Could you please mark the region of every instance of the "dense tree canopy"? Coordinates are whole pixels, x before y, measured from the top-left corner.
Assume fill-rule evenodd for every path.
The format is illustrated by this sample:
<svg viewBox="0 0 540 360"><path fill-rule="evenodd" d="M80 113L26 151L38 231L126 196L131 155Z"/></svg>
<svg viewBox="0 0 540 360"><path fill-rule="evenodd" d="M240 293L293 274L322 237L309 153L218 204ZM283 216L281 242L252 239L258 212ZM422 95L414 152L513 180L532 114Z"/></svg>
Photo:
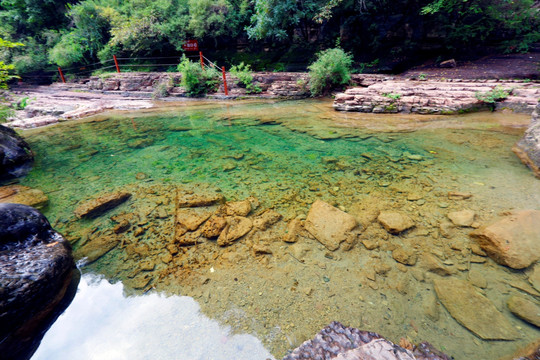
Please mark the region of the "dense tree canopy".
<svg viewBox="0 0 540 360"><path fill-rule="evenodd" d="M387 64L409 63L431 57L470 54L479 55L488 51L527 51L531 45L540 40L539 31L540 26L538 4L530 0L130 0L0 0L0 38L27 45L1 52L0 60L14 65L21 74L54 66L82 65L111 59L113 54L126 57L163 56L179 56L184 41L190 38L197 39L205 51L212 51L231 62L235 56L247 61L263 56L287 65L295 55L302 59L339 42L343 49L352 53L357 63L377 60Z"/></svg>

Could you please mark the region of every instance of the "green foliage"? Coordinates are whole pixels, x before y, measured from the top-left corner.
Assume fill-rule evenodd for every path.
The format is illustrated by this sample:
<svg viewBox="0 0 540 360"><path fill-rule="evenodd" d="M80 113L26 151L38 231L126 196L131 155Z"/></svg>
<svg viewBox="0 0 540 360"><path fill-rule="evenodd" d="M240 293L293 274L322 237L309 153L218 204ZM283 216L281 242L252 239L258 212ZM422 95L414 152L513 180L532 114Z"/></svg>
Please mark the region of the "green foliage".
<svg viewBox="0 0 540 360"><path fill-rule="evenodd" d="M309 85L312 96L318 96L326 93L336 87L348 84L350 81L351 68L353 61L352 55L345 52L339 48L334 48L332 49L328 49L317 54L317 58L315 62L308 67L310 76Z"/></svg>
<svg viewBox="0 0 540 360"><path fill-rule="evenodd" d="M493 104L499 101L505 100L512 92L513 89L505 89L501 86L498 86L489 91L483 92L476 92L475 95L476 98L481 101L488 104Z"/></svg>
<svg viewBox="0 0 540 360"><path fill-rule="evenodd" d="M309 36L309 30L315 23L314 17L318 14L322 1L312 0L296 1L298 0L255 0L254 12L251 18L251 25L246 29L249 37L253 39L272 39L278 41L282 41L289 40L297 30L297 35L300 35L303 41L307 40Z"/></svg>
<svg viewBox="0 0 540 360"><path fill-rule="evenodd" d="M18 76L12 74L12 71L15 70L15 66L11 64L7 64L0 60L0 89L7 89L7 83L13 79L18 78ZM0 49L9 49L17 47L24 46L22 43L18 43L5 40L0 37Z"/></svg>
<svg viewBox="0 0 540 360"><path fill-rule="evenodd" d="M214 90L219 82L219 74L216 70L207 67L203 70L198 62L191 62L184 54L178 67L178 71L182 74L181 85L186 91L189 96L200 96L204 95L210 91Z"/></svg>
<svg viewBox="0 0 540 360"><path fill-rule="evenodd" d="M231 66L230 73L237 78L240 86L246 88L248 94L253 93L259 93L263 90L259 86L253 83L253 76L251 70L250 65L245 65L242 61L239 65Z"/></svg>
<svg viewBox="0 0 540 360"><path fill-rule="evenodd" d="M394 101L399 100L401 98L402 94L394 93L383 93L382 95Z"/></svg>
<svg viewBox="0 0 540 360"><path fill-rule="evenodd" d="M421 73L418 75L418 79L422 81L427 80L427 74L423 73Z"/></svg>
<svg viewBox="0 0 540 360"><path fill-rule="evenodd" d="M538 15L538 9L534 7L534 0L478 0L474 1L454 0L436 0L421 8L421 14L432 18L445 31L447 46L456 49L469 49L476 45L485 44L494 39L503 39L501 45L506 52L523 52L528 51L530 46L536 42L540 41L540 19Z"/></svg>

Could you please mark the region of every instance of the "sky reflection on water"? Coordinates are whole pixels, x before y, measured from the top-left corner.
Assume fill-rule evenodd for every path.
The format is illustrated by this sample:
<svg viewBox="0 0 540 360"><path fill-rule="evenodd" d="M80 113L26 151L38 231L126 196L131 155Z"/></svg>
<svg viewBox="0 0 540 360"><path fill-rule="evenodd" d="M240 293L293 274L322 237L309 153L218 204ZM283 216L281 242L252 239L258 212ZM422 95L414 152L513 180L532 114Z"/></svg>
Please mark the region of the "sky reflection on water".
<svg viewBox="0 0 540 360"><path fill-rule="evenodd" d="M165 296L156 294L128 297L123 296L123 287L122 283L112 284L105 280L91 275L83 275L77 294L71 305L58 319L45 336L40 347L33 357L32 360L71 360L75 359L79 360L168 359L200 359L208 360L253 359L274 359L257 338L249 334L232 335L228 328L220 326L217 321L208 318L199 312L200 306L193 298L185 296Z"/></svg>

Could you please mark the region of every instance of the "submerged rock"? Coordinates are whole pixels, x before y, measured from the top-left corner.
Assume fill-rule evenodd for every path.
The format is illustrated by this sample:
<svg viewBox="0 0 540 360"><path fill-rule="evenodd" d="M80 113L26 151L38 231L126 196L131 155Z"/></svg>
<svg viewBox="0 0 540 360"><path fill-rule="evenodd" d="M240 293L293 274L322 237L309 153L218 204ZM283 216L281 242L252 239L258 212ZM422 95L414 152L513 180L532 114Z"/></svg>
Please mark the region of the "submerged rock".
<svg viewBox="0 0 540 360"><path fill-rule="evenodd" d="M28 144L13 130L7 127L0 125L0 181L12 179L26 175L30 170L33 164L34 156Z"/></svg>
<svg viewBox="0 0 540 360"><path fill-rule="evenodd" d="M225 198L222 194L213 192L203 193L194 193L191 191L181 190L177 190L177 206L182 208L183 207L197 207L208 206L217 204L221 204L225 202Z"/></svg>
<svg viewBox="0 0 540 360"><path fill-rule="evenodd" d="M37 189L33 189L29 187L18 185L12 185L8 186L0 187L0 203L14 203L26 205L33 207L37 209L41 209L47 205L49 201L48 197L42 191Z"/></svg>
<svg viewBox="0 0 540 360"><path fill-rule="evenodd" d="M0 352L2 359L28 359L35 352L45 332L72 300L78 283L78 272L75 267L69 243L58 233L52 229L46 218L36 210L28 206L19 204L0 204Z"/></svg>
<svg viewBox="0 0 540 360"><path fill-rule="evenodd" d="M342 242L346 241L352 243L355 235L353 231L358 225L356 220L353 216L342 211L320 200L316 200L312 205L305 221L305 228L310 233L321 243L327 248L332 251L337 250Z"/></svg>
<svg viewBox="0 0 540 360"><path fill-rule="evenodd" d="M462 227L468 227L472 225L474 221L475 216L475 212L471 210L466 209L460 211L452 212L448 213L448 217L454 225Z"/></svg>
<svg viewBox="0 0 540 360"><path fill-rule="evenodd" d="M523 320L532 324L540 328L540 305L528 299L521 296L511 296L507 301L507 305L510 311L515 315Z"/></svg>
<svg viewBox="0 0 540 360"><path fill-rule="evenodd" d="M95 218L116 207L126 201L131 197L131 194L126 192L118 192L104 195L92 200L84 202L77 207L74 212L77 217L82 218Z"/></svg>
<svg viewBox="0 0 540 360"><path fill-rule="evenodd" d="M406 349L387 340L377 333L365 331L361 331L355 328L347 327L338 322L333 322L324 328L312 339L305 342L282 359L285 360L307 359L366 360L450 360L449 357L433 348L430 344L424 342L416 346L413 345L411 349Z"/></svg>
<svg viewBox="0 0 540 360"><path fill-rule="evenodd" d="M529 127L526 131L524 137L517 143L513 146L512 151L519 157L521 161L531 169L536 177L540 179L540 104L537 105L532 115L531 125Z"/></svg>
<svg viewBox="0 0 540 360"><path fill-rule="evenodd" d="M227 224L221 233L217 241L218 245L225 246L229 245L249 232L253 228L253 223L250 219L245 217L236 216L234 217L227 218Z"/></svg>
<svg viewBox="0 0 540 360"><path fill-rule="evenodd" d="M476 291L474 287L465 281L452 278L435 279L433 283L438 297L441 302L456 321L474 333L481 338L487 340L513 340L519 337L519 335L510 323L497 309L490 300Z"/></svg>
<svg viewBox="0 0 540 360"><path fill-rule="evenodd" d="M406 215L398 212L388 211L382 211L377 218L379 222L389 233L394 234L398 234L402 232L415 226L415 225L412 219Z"/></svg>
<svg viewBox="0 0 540 360"><path fill-rule="evenodd" d="M474 231L470 234L478 243L485 252L498 263L516 269L524 269L540 259L540 219L540 211L536 210L523 210L512 212L500 219L488 225L482 227Z"/></svg>

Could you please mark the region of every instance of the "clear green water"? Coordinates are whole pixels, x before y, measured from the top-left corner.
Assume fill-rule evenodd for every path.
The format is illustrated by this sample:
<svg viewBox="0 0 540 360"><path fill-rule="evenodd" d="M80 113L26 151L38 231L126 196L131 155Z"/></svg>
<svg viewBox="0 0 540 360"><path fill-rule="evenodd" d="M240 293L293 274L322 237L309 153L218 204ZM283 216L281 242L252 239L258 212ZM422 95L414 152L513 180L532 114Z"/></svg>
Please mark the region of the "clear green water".
<svg viewBox="0 0 540 360"><path fill-rule="evenodd" d="M294 250L279 240L272 243L273 254L264 258L252 256L242 240L226 249L219 249L211 242L183 249L172 263L163 262L170 223L154 218L143 236L126 235L126 243L151 247L146 259L118 246L83 271L103 273L109 280L129 282L135 275L129 269L149 259L157 264L151 271L143 270L152 287L160 291L191 296L198 300L204 312L240 331L251 332L259 336L277 358L333 320L382 334L396 341L405 336L415 343L426 339L458 359L485 359L507 354L540 336L539 330L513 317L504 307L504 299L516 291L508 282L526 280L526 273L513 273L489 261L471 265L485 276L489 286L482 290L519 330L523 338L513 342L484 342L455 322L440 304L437 321L426 315L423 303L433 291L429 276L418 264L404 271L390 256L395 244L413 247L419 253L440 252L459 278L467 278L467 258L450 245L455 242L469 244L468 229L454 229L449 238L441 237L439 228L449 210L474 209L480 222L487 221L499 212L514 208L540 208L540 184L509 150L521 135L530 117L508 114L478 114L456 117L380 116L334 112L329 101L189 103L133 113L115 113L23 133L37 155L35 168L21 184L45 190L51 201L45 212L53 225L73 240L75 250L84 245L85 233L112 228L111 214L145 212L146 206L163 207L170 213L175 186L219 188L228 200L241 200L253 195L261 201L261 208L273 208L284 216L284 222L307 213L314 199L322 199L358 217L366 228L352 251L331 254L314 241L305 240L306 258L302 264L287 254ZM108 192L136 187L137 196L128 203L93 221L78 221L72 213L80 202ZM372 215L385 208L407 212L417 223L416 229L400 237L384 236ZM389 272L377 276L376 286L365 279L365 270L375 263L388 265ZM448 200L448 191L471 192L474 198L466 202ZM368 238L381 242L379 247L368 251L360 242ZM408 200L410 194L420 195L420 200Z"/></svg>

